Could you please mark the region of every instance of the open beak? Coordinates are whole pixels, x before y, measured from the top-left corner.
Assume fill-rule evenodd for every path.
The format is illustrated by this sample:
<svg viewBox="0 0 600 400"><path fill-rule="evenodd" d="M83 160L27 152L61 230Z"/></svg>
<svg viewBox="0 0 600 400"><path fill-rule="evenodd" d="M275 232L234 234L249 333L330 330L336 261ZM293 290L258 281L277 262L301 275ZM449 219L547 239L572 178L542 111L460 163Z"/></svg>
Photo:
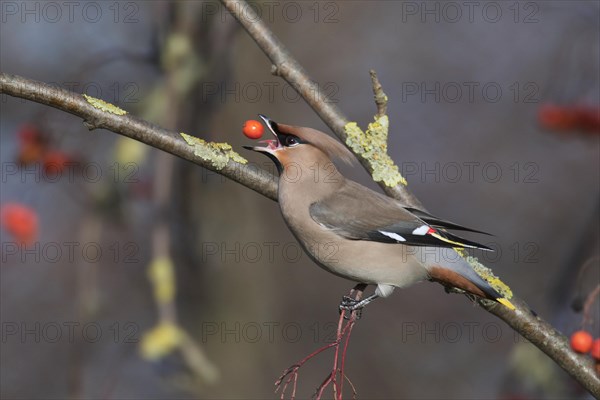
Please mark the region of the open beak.
<svg viewBox="0 0 600 400"><path fill-rule="evenodd" d="M274 137L274 139L268 139L259 141L259 143L266 143L266 146L242 146L246 149L270 154L274 154L274 152L283 148L280 142L276 133L275 128L277 124L262 114L258 114Z"/></svg>

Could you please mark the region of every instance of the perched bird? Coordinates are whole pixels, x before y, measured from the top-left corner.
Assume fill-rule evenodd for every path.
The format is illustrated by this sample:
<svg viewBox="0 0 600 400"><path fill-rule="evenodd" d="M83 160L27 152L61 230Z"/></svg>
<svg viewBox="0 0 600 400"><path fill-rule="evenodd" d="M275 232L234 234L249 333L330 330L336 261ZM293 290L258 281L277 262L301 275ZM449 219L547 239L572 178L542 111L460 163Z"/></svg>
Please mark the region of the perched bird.
<svg viewBox="0 0 600 400"><path fill-rule="evenodd" d="M485 246L449 233L447 229L459 230L483 233L435 217L423 211L408 207L396 200L383 195L344 177L333 164L333 159L349 162L355 160L353 154L339 142L322 132L310 128L293 126L277 123L264 116L259 115L275 138L263 141L267 146L244 147L267 155L277 166L279 173L278 201L285 222L308 255L322 268L332 273L359 283L377 285L374 295L359 301L345 297L339 307L344 310L357 310L379 297L388 297L396 287L402 288L424 280L436 281L448 287L458 288L480 297L494 300L512 309L513 305L475 272L472 268L454 249L459 248L475 248L491 250Z"/></svg>

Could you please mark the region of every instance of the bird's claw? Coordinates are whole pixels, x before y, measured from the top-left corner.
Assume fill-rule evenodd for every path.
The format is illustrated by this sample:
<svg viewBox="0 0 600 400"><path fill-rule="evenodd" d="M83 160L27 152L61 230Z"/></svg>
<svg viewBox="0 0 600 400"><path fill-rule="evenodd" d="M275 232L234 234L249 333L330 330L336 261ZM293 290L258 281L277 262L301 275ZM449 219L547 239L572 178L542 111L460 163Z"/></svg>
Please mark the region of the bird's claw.
<svg viewBox="0 0 600 400"><path fill-rule="evenodd" d="M357 320L361 318L362 313L362 309L364 306L360 300L357 300L349 296L343 296L343 297L339 305L339 312L344 314L344 319L348 320L352 318L352 314L355 313L355 319Z"/></svg>

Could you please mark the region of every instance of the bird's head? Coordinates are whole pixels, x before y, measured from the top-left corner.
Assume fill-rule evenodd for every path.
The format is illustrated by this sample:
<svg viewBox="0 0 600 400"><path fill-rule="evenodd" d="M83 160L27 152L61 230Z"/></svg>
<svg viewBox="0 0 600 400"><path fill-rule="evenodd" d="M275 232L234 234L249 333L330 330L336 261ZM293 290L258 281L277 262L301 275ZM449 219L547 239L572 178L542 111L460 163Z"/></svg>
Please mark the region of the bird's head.
<svg viewBox="0 0 600 400"><path fill-rule="evenodd" d="M306 167L317 166L322 168L326 165L331 164L333 159L337 159L350 164L355 160L354 156L347 148L327 134L311 128L294 126L277 123L263 115L259 114L274 138L261 141L267 146L243 146L247 149L263 153L273 160L280 173L285 170L286 166L293 164Z"/></svg>

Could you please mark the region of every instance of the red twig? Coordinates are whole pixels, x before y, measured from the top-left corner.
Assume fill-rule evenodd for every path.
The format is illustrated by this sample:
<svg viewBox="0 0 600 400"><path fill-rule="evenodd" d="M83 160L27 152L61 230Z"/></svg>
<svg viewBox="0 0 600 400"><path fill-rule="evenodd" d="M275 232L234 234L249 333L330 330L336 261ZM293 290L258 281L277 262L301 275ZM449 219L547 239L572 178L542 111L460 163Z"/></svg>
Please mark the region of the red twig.
<svg viewBox="0 0 600 400"><path fill-rule="evenodd" d="M322 352L328 349L337 345L337 341L320 348L315 351L304 358L297 363L291 366L285 370L275 383L276 388L275 392L277 392L280 388L284 379L288 377L282 389L281 398L283 400L285 395L285 392L288 386L292 379L294 379L293 393L291 398L293 399L295 394L298 371L305 363Z"/></svg>
<svg viewBox="0 0 600 400"><path fill-rule="evenodd" d="M355 388L350 380L346 376L344 372L345 362L347 352L348 344L349 346L350 332L354 325L356 320L354 315L348 323L349 329L349 333L346 337L342 354L341 364L340 369L340 375L341 379L340 386L340 400L342 391L343 393L343 388L344 378L346 378L351 386L353 390L354 394L356 394Z"/></svg>
<svg viewBox="0 0 600 400"><path fill-rule="evenodd" d="M355 400L357 399L357 392L355 387L350 379L345 375L344 376L345 380L347 381L351 388L353 392L353 394L352 398Z"/></svg>
<svg viewBox="0 0 600 400"><path fill-rule="evenodd" d="M343 386L344 380L347 380L353 391L353 398L356 398L356 389L350 380L344 373L346 354L352 330L357 318L357 312L353 311L350 316L348 321L344 324L344 320L345 313L341 313L339 318L335 341L316 350L295 364L285 370L275 383L276 388L275 390L276 394L281 388L281 394L280 398L284 400L288 386L293 382L292 391L290 398L295 400L299 371L304 364L324 351L331 348L335 348L334 358L331 371L317 388L313 397L317 400L321 400L324 390L331 384L333 384L334 399L339 400L343 399ZM355 287L349 294L359 301L366 286L361 284ZM340 354L340 345L344 339L344 344Z"/></svg>

